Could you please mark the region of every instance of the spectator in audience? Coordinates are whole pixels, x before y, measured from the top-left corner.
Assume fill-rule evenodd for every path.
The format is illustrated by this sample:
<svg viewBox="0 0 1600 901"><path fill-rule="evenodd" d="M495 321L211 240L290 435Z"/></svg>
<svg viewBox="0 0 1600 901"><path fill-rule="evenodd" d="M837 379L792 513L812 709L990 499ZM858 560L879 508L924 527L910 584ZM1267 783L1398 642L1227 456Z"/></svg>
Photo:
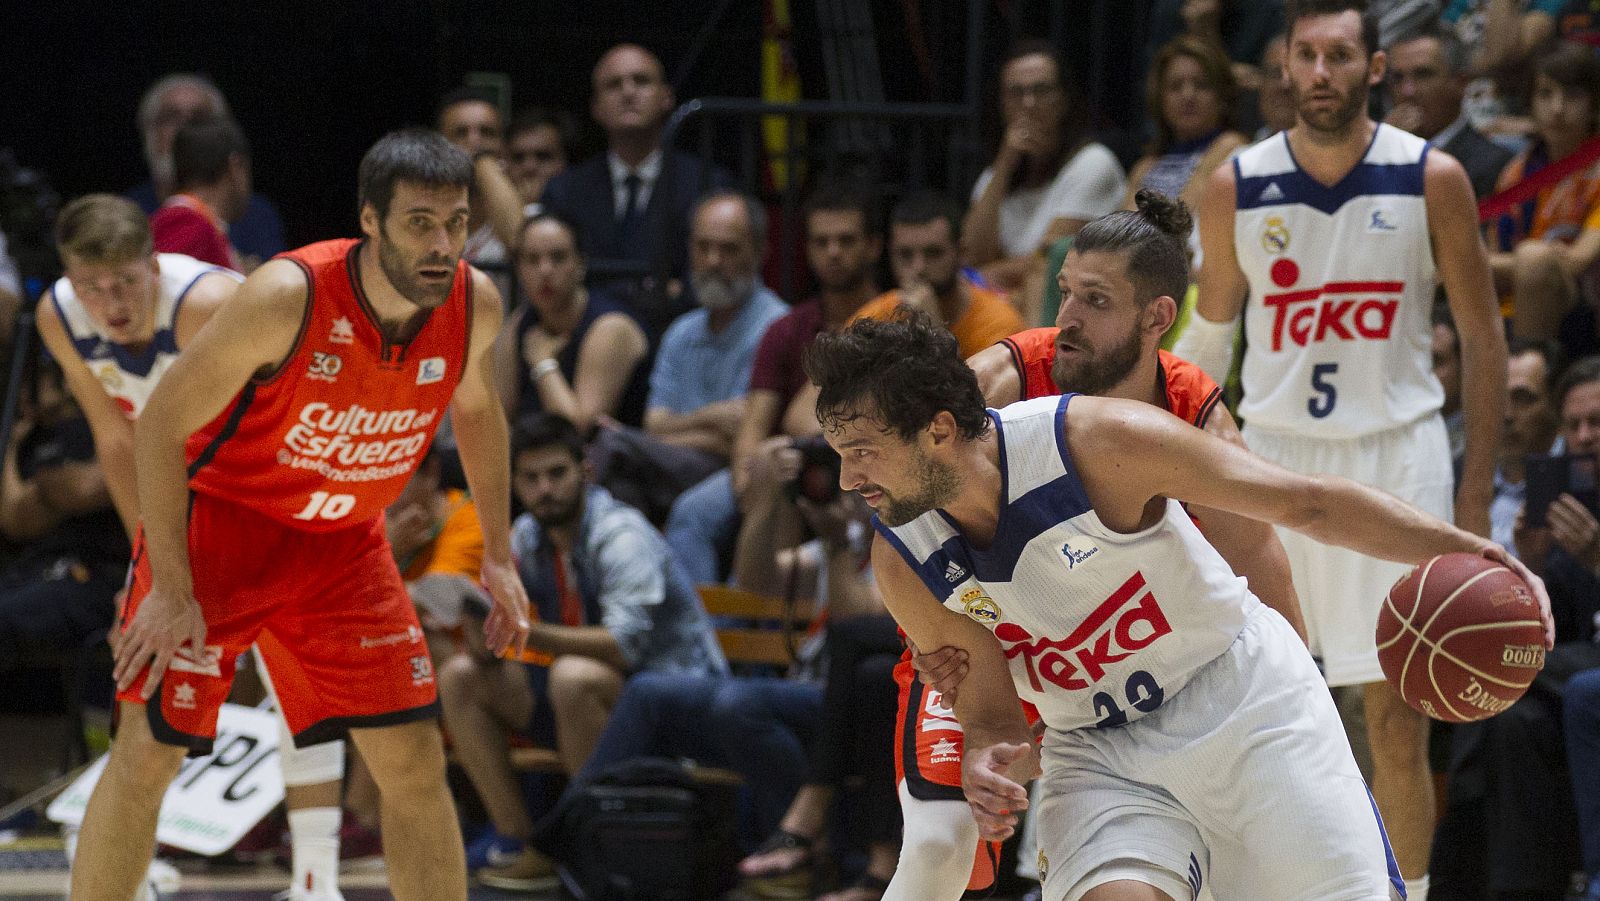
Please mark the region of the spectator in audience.
<svg viewBox="0 0 1600 901"><path fill-rule="evenodd" d="M467 242L462 256L475 265L489 268L504 296L509 297L508 248L514 241L523 219L523 203L503 163L503 129L500 111L488 94L471 88L460 88L446 95L440 103L435 126L446 138L469 153L474 162L474 178L470 199Z"/></svg>
<svg viewBox="0 0 1600 901"><path fill-rule="evenodd" d="M12 331L16 316L22 302L23 288L19 270L15 260L10 256L5 234L0 230L0 346L7 350L0 350L0 358L9 362L9 348L13 339Z"/></svg>
<svg viewBox="0 0 1600 901"><path fill-rule="evenodd" d="M391 549L428 639L432 660L442 663L455 655L461 635L465 606L470 598L485 606L488 602L477 583L484 552L484 541L474 503L466 491L443 484L441 450L431 447L403 490L385 512L385 530Z"/></svg>
<svg viewBox="0 0 1600 901"><path fill-rule="evenodd" d="M764 210L752 196L721 189L705 197L695 209L690 239L691 291L701 308L684 314L665 332L652 372L645 421L645 432L668 445L696 450L722 463L719 469L683 493L672 506L665 532L675 555L696 585L716 581L721 559L731 553L737 525L737 512L726 467L746 412L746 398L757 348L768 327L788 311L788 306L760 282L760 265L765 246L767 224Z"/></svg>
<svg viewBox="0 0 1600 901"><path fill-rule="evenodd" d="M822 896L823 901L871 901L882 896L897 868L901 831L894 763L895 695L894 670L904 646L870 579L867 556L870 543L860 516L827 515L817 503L801 501L805 518L820 535L830 612L825 634L826 676L816 730L809 746L805 780L772 833L739 867L750 893L762 897L804 889L810 884L822 842L835 818L830 816L835 800L848 798L853 843L867 846L865 871L840 890ZM778 510L786 484L798 475L797 453L772 454L752 469L753 518L764 527L762 510ZM781 568L761 564L773 556L761 554L761 542L741 541L741 582L770 591L785 575ZM830 507L847 509L853 500L834 500ZM834 852L843 851L846 842L834 841Z"/></svg>
<svg viewBox="0 0 1600 901"><path fill-rule="evenodd" d="M808 774L808 751L822 714L821 649L816 631L800 645L785 676L689 677L679 674L639 673L628 681L595 751L571 787L581 786L616 764L642 756L670 756L733 769L743 775L757 836L774 832ZM739 568L747 577L737 587L774 597L791 588L795 599L815 601L819 623L881 611L869 570L862 569L868 512L856 499L841 494L833 502L800 505L817 540L782 547L765 540L745 540L771 527L768 517L799 471L799 454L791 449L788 454L760 458L751 475L749 493L756 502L742 524L740 550L753 556ZM562 824L558 814L540 825L540 843L553 852L559 847Z"/></svg>
<svg viewBox="0 0 1600 901"><path fill-rule="evenodd" d="M1579 826L1579 839L1585 880L1583 893L1575 897L1574 901L1600 901L1600 762L1600 705L1600 667L1580 671L1567 685L1564 695L1564 723L1566 736L1567 758L1572 763L1572 779Z"/></svg>
<svg viewBox="0 0 1600 901"><path fill-rule="evenodd" d="M1560 347L1553 342L1516 338L1510 342L1508 356L1507 398L1505 422L1495 477L1495 496L1491 506L1491 538L1514 553L1520 554L1515 541L1515 526L1526 496L1525 461L1528 456L1550 453L1557 438L1560 424L1559 411L1554 398L1554 388L1562 376L1564 359Z"/></svg>
<svg viewBox="0 0 1600 901"><path fill-rule="evenodd" d="M1464 111L1476 129L1517 145L1535 127L1527 118L1527 106L1521 100L1528 71L1536 56L1556 37L1558 20L1569 0L1450 0L1440 17L1442 25L1455 33L1469 55L1467 71L1474 76L1465 87Z"/></svg>
<svg viewBox="0 0 1600 901"><path fill-rule="evenodd" d="M663 263L671 279L683 279L689 267L684 232L697 198L708 188L729 185L725 175L697 156L661 145L662 131L676 103L659 58L635 44L618 44L604 54L594 69L591 115L607 136L607 150L553 177L545 188L543 207L575 223L583 243L581 249L591 265L590 283L633 274ZM683 306L678 300L663 304L634 291L628 298L657 333ZM678 293L672 285L655 285L652 290ZM632 266L633 273L618 268Z"/></svg>
<svg viewBox="0 0 1600 901"><path fill-rule="evenodd" d="M250 149L242 132L232 120L220 117L189 122L178 129L172 143L176 190L149 219L154 249L159 253L180 253L210 264L241 271L244 263L229 241L229 224L245 214L251 194Z"/></svg>
<svg viewBox="0 0 1600 901"><path fill-rule="evenodd" d="M890 261L898 286L862 306L854 318L890 319L901 306L929 313L955 335L963 356L969 356L1023 328L1023 316L1000 294L971 282L961 274L957 256L962 236L959 207L948 198L926 191L904 197L891 212L889 236ZM1109 212L1109 208L1086 218Z"/></svg>
<svg viewBox="0 0 1600 901"><path fill-rule="evenodd" d="M572 425L554 414L540 414L518 427L513 443L513 489L525 512L514 524L512 542L518 570L539 613L528 639L528 650L550 661L547 667L489 657L473 626L466 629L471 650L452 658L440 669L440 703L459 758L489 812L494 828L487 842L512 859L503 865L479 869L479 879L496 887L529 888L552 882L550 862L526 843L533 828L508 757L507 737L530 723L538 704L548 703L556 723L557 750L565 771L577 774L593 751L627 676L636 671L678 672L699 676L726 673L727 664L692 585L677 566L659 533L635 510L620 503L585 477L582 440Z"/></svg>
<svg viewBox="0 0 1600 901"><path fill-rule="evenodd" d="M507 172L524 203L524 215L533 215L541 209L540 199L549 180L564 170L571 160L576 137L576 125L571 115L564 110L531 106L516 113L506 131L505 141Z"/></svg>
<svg viewBox="0 0 1600 901"><path fill-rule="evenodd" d="M1432 314L1431 367L1445 394L1440 412L1445 424L1456 480L1460 479L1460 464L1466 448L1466 430L1465 411L1461 401L1461 355L1460 338L1447 304L1436 302Z"/></svg>
<svg viewBox="0 0 1600 901"><path fill-rule="evenodd" d="M147 214L154 213L174 190L175 165L172 154L172 142L178 127L194 118L229 116L228 104L217 86L207 77L194 73L172 73L159 79L142 95L136 119L150 178L124 193ZM230 225L231 245L243 256L241 263L247 271L286 249L283 224L275 205L263 195L252 193L244 214Z"/></svg>
<svg viewBox="0 0 1600 901"><path fill-rule="evenodd" d="M1448 804L1439 828L1431 867L1434 901L1563 901L1571 872L1579 865L1578 828L1569 781L1569 767L1592 769L1593 759L1567 758L1560 715L1571 676L1600 665L1600 646L1596 646L1596 615L1600 613L1600 522L1571 495L1561 495L1548 510L1549 528L1531 528L1521 521L1515 539L1521 559L1546 582L1556 629L1556 646L1546 654L1544 669L1525 695L1507 710L1484 721L1454 727ZM1600 356L1575 362L1561 379L1556 396L1561 415L1561 436L1569 453L1600 453Z"/></svg>
<svg viewBox="0 0 1600 901"><path fill-rule="evenodd" d="M1218 46L1188 34L1177 37L1160 49L1149 72L1146 91L1146 110L1156 132L1145 154L1131 170L1121 208L1135 210L1135 195L1144 188L1180 199L1191 208L1197 208L1208 175L1247 140L1233 129L1235 82L1226 57Z"/></svg>
<svg viewBox="0 0 1600 901"><path fill-rule="evenodd" d="M584 264L574 227L554 214L540 213L525 220L513 244L518 283L528 301L507 318L497 349L497 379L510 422L539 410L560 414L587 436L600 416L609 416L627 426L641 426L648 389L648 342L643 328L625 307L601 287L584 287Z"/></svg>
<svg viewBox="0 0 1600 901"><path fill-rule="evenodd" d="M1121 200L1125 185L1123 169L1109 149L1088 139L1085 107L1069 80L1068 72L1047 42L1027 41L1017 44L1004 58L1000 81L1001 117L1004 129L993 164L980 175L973 189L971 205L955 237L965 237L961 246L965 264L981 268L985 279L1004 291L1015 291L1039 276L1043 264L1038 251L1061 237L1075 233L1085 222L1114 209Z"/></svg>
<svg viewBox="0 0 1600 901"><path fill-rule="evenodd" d="M1511 296L1510 316L1515 334L1531 338L1557 337L1567 314L1585 301L1586 288L1593 279L1591 269L1600 258L1600 160L1586 160L1576 171L1562 173L1562 163L1580 152L1592 152L1589 143L1597 134L1597 113L1600 109L1600 60L1590 48L1565 43L1537 63L1531 106L1538 132L1532 145L1506 166L1496 188L1501 191L1524 181L1537 180L1541 186L1534 199L1500 216L1494 224L1495 251L1490 257L1497 288Z"/></svg>
<svg viewBox="0 0 1600 901"><path fill-rule="evenodd" d="M1284 24L1282 0L1157 0L1152 11L1144 56L1146 72L1150 70L1151 62L1168 43L1180 35L1188 35L1213 45L1224 52L1231 61L1235 81L1247 90L1255 89L1262 80L1261 72L1254 65L1275 38L1281 36Z"/></svg>
<svg viewBox="0 0 1600 901"><path fill-rule="evenodd" d="M1386 77L1394 104L1384 121L1431 141L1434 145L1457 159L1465 169L1479 200L1493 192L1495 183L1513 154L1476 130L1463 108L1469 70L1465 48L1453 33L1434 25L1389 47Z"/></svg>
<svg viewBox="0 0 1600 901"><path fill-rule="evenodd" d="M843 326L876 291L872 272L882 250L870 199L864 188L842 185L825 186L807 201L805 212L807 257L819 287L819 295L798 305L767 328L758 346L729 466L686 495L668 526L668 536L682 561L700 581L713 581L718 573L708 565L726 556L728 539L739 529L739 507L744 503L747 471L756 455L770 457L772 450L762 443L775 434L801 439L817 433L813 402L801 359L818 333ZM800 517L792 504L780 515L771 516L771 528L757 534L765 536L764 554L799 542Z"/></svg>
<svg viewBox="0 0 1600 901"><path fill-rule="evenodd" d="M0 537L11 549L0 569L0 669L8 669L26 653L75 653L89 638L111 627L115 614L113 598L123 581L129 557L129 543L116 513L102 468L97 462L91 429L65 388L60 370L49 361L40 361L22 392L19 414L0 464Z"/></svg>
<svg viewBox="0 0 1600 901"><path fill-rule="evenodd" d="M883 250L878 214L867 187L838 183L821 186L806 202L803 213L806 257L817 286L817 296L797 304L767 329L757 349L743 421L735 443L733 481L741 490L745 477L739 466L769 436L780 433L799 438L819 433L803 367L803 356L818 334L843 327L878 291L874 272Z"/></svg>
<svg viewBox="0 0 1600 901"><path fill-rule="evenodd" d="M1290 128L1295 124L1296 114L1292 94L1284 73L1284 65L1287 48L1286 34L1280 33L1268 41L1261 57L1260 70L1262 74L1257 91L1257 108L1262 125L1254 136L1255 140L1260 140Z"/></svg>

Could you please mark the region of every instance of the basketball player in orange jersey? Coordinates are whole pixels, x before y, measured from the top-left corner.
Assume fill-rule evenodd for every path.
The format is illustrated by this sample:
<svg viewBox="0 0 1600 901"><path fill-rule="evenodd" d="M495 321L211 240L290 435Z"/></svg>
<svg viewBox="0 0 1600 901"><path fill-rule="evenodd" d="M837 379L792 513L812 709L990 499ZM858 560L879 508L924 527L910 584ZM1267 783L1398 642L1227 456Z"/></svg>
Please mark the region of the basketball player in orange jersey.
<svg viewBox="0 0 1600 901"><path fill-rule="evenodd" d="M1384 79L1386 58L1377 45L1376 18L1360 0L1294 0L1288 4L1285 76L1297 109L1297 124L1242 151L1212 174L1198 217L1204 254L1197 307L1175 350L1216 377L1229 370L1237 319L1242 315L1247 339L1242 372L1244 434L1253 452L1299 473L1331 472L1387 491L1437 516L1486 537L1505 393L1506 347L1486 253L1477 230L1474 194L1462 165L1418 137L1370 119L1366 112L1369 90ZM1425 901L1435 805L1424 717L1407 706L1383 678L1374 641L1378 607L1406 567L1279 530L1293 570L1310 641L1331 687L1360 686L1372 759L1372 789L1391 835L1412 901ZM1461 339L1466 445L1458 487L1440 410L1445 394L1431 367L1431 309L1442 283Z"/></svg>
<svg viewBox="0 0 1600 901"><path fill-rule="evenodd" d="M467 898L463 851L444 771L433 670L419 625L385 538L381 514L409 479L448 406L467 478L477 499L487 549L480 576L495 601L485 634L493 651L523 650L529 626L528 602L509 553L507 429L492 387L489 350L501 320L501 299L488 277L462 262L473 163L466 154L432 132L402 131L385 136L366 153L358 175L363 240L325 241L287 254L259 268L203 329L151 395L140 420L135 449L143 523L114 672L119 692L118 735L85 817L72 882L73 899L119 901L132 895L152 847L159 804L186 751L207 750L240 652L256 642L297 745L350 734L379 784L390 887L400 901Z"/></svg>
<svg viewBox="0 0 1600 901"><path fill-rule="evenodd" d="M1063 298L1055 326L1020 332L969 358L986 401L992 408L1070 391L1141 401L1162 408L1221 439L1243 446L1236 424L1222 403L1220 387L1198 367L1158 348L1173 320L1190 275L1178 256L1159 254L1163 244L1188 236L1191 221L1184 207L1154 192L1139 192L1136 211L1117 211L1085 225L1057 276ZM943 850L977 830L961 792L962 737L950 708L967 665L965 654L943 647L920 657L914 675L909 651L895 671L900 690L900 790L906 825L900 866L887 898L959 899L963 867L973 865L965 886L979 890L993 883L993 857L982 847L975 863ZM1303 639L1304 631L1285 552L1269 524L1223 511L1190 507L1204 534L1237 574L1247 577L1251 590L1280 613Z"/></svg>

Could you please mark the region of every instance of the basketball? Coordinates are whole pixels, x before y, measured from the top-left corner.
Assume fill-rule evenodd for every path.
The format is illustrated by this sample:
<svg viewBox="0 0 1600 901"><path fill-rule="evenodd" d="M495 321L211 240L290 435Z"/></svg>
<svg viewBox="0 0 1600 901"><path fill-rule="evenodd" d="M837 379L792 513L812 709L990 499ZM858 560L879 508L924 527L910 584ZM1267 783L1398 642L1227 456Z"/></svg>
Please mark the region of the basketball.
<svg viewBox="0 0 1600 901"><path fill-rule="evenodd" d="M1391 588L1379 613L1376 638L1380 661L1386 677L1410 706L1430 717L1447 722L1471 722L1503 712L1519 699L1544 664L1544 633L1535 596L1522 578L1502 564L1472 553L1452 553L1436 557L1412 570Z"/></svg>

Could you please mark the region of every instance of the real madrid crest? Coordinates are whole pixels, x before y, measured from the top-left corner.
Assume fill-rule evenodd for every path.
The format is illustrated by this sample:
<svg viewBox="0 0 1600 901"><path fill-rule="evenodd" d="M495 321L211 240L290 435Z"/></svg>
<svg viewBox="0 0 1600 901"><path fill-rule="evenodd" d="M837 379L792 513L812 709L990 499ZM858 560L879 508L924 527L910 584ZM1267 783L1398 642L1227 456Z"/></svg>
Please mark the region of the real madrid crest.
<svg viewBox="0 0 1600 901"><path fill-rule="evenodd" d="M1266 219L1261 238L1262 246L1267 253L1276 255L1287 251L1290 243L1290 233L1282 218L1274 216Z"/></svg>
<svg viewBox="0 0 1600 901"><path fill-rule="evenodd" d="M1000 610L993 600L982 593L981 589L974 588L969 590L962 595L962 601L966 615L984 625L992 625L1000 619Z"/></svg>
<svg viewBox="0 0 1600 901"><path fill-rule="evenodd" d="M1038 851L1037 868L1039 875L1039 880L1042 884L1047 880L1049 868L1049 861L1045 852L1042 848Z"/></svg>
<svg viewBox="0 0 1600 901"><path fill-rule="evenodd" d="M104 387L110 391L114 391L119 390L122 386L123 380L118 370L114 365L101 368L97 368L96 375Z"/></svg>

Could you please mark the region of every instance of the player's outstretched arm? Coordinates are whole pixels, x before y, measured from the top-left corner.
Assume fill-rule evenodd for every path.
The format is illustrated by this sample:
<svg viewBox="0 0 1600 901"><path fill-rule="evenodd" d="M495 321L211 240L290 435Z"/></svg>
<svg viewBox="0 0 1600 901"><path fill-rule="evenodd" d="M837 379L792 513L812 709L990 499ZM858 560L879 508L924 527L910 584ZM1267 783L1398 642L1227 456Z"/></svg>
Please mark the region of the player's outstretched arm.
<svg viewBox="0 0 1600 901"><path fill-rule="evenodd" d="M1416 565L1444 552L1484 553L1513 569L1530 584L1539 599L1549 641L1554 638L1548 596L1542 581L1496 544L1436 518L1382 491L1336 476L1298 474L1194 428L1170 414L1146 404L1106 398L1075 397L1067 413L1065 437L1091 502L1103 523L1113 529L1130 533L1153 523L1156 513L1150 509L1151 500L1175 498L1300 531L1317 540L1383 559Z"/></svg>
<svg viewBox="0 0 1600 901"><path fill-rule="evenodd" d="M462 377L451 404L459 454L474 500L484 538L485 552L480 575L495 604L484 626L489 649L497 655L511 647L520 656L525 649L530 625L528 599L510 553L509 438L504 412L495 387L493 349L501 322L502 299L490 278L473 268L472 331Z"/></svg>
<svg viewBox="0 0 1600 901"><path fill-rule="evenodd" d="M1026 783L1039 774L1038 761L1027 723L999 643L987 629L970 619L946 609L932 596L899 553L880 536L875 538L872 553L873 570L887 608L912 641L921 647L952 647L966 653L971 667L953 707L964 732L963 788L984 839L1003 840L1011 835L1017 823L1016 813L1027 807Z"/></svg>
<svg viewBox="0 0 1600 901"><path fill-rule="evenodd" d="M1207 539L1229 564L1234 573L1247 579L1253 593L1287 620L1304 642L1307 633L1285 550L1271 524L1223 510L1191 504L1189 510L1198 520ZM1219 404L1203 427L1207 433L1241 448L1246 446L1237 425L1227 409Z"/></svg>
<svg viewBox="0 0 1600 901"><path fill-rule="evenodd" d="M1455 523L1480 535L1489 535L1489 508L1494 496L1493 475L1503 427L1507 371L1507 346L1487 254L1476 226L1476 206L1470 183L1459 162L1434 148L1428 153L1425 171L1425 201L1434 257L1460 339L1462 380L1461 393L1466 429L1466 444L1455 506Z"/></svg>
<svg viewBox="0 0 1600 901"><path fill-rule="evenodd" d="M289 261L273 261L259 268L198 332L151 394L135 429L135 460L138 472L138 498L145 529L145 551L151 562L153 586L115 650L118 690L130 685L148 661L152 667L143 689L146 699L158 684L175 650L187 642L198 656L204 644L205 625L194 598L187 544L188 480L183 446L190 435L220 414L250 379L274 375L293 348L307 310L308 288L303 270Z"/></svg>

